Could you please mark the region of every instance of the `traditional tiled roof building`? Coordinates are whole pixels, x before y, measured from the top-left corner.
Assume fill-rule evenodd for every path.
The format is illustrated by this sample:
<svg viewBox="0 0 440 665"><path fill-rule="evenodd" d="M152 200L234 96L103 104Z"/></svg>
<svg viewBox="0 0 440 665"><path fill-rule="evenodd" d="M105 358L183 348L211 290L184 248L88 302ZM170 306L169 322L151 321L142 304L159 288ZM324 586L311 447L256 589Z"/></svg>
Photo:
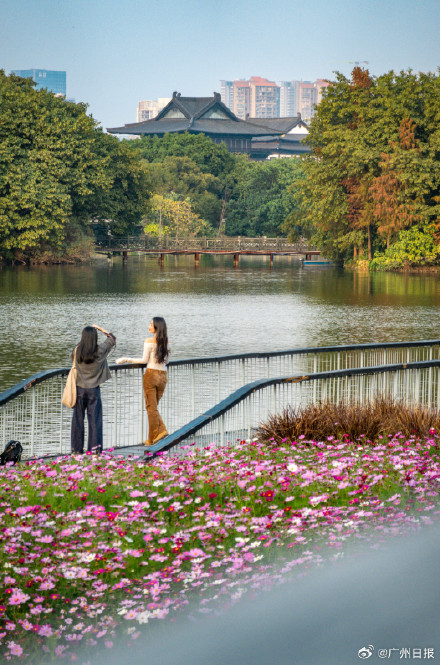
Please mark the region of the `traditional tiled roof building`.
<svg viewBox="0 0 440 665"><path fill-rule="evenodd" d="M142 122L127 124L122 127L110 128L106 131L113 134L158 136L162 137L167 133L180 133L187 132L195 134L202 133L210 137L214 143L224 143L231 152L241 152L250 154L252 139L270 134L279 135L283 133L282 129L268 128L266 119L241 120L221 101L220 93L214 93L213 97L183 97L175 91L171 100L155 118Z"/></svg>
<svg viewBox="0 0 440 665"><path fill-rule="evenodd" d="M308 134L307 125L302 121L300 112L295 117L277 118L265 118L264 125L271 129L267 136L260 136L253 139L251 145L251 156L255 159L263 159L279 157L299 156L305 153L310 152L310 148L302 141ZM246 118L250 122L254 122L256 118ZM274 131L283 132L275 135Z"/></svg>

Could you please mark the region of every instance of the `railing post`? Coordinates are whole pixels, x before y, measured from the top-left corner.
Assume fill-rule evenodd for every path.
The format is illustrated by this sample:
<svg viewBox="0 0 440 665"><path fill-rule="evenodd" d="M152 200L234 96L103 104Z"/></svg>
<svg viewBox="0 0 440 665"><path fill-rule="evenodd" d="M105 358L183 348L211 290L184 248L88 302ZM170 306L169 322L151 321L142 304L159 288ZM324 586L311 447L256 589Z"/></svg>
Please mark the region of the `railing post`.
<svg viewBox="0 0 440 665"><path fill-rule="evenodd" d="M117 373L114 373L114 423L113 440L113 444L116 448L118 440L117 433L117 408L118 388Z"/></svg>
<svg viewBox="0 0 440 665"><path fill-rule="evenodd" d="M399 372L395 372L394 380L393 385L393 399L396 400L398 399L399 391Z"/></svg>
<svg viewBox="0 0 440 665"><path fill-rule="evenodd" d="M315 379L313 382L313 401L316 402L317 382ZM316 374L317 372L317 354L315 353L313 357L314 358L313 365L313 373Z"/></svg>
<svg viewBox="0 0 440 665"><path fill-rule="evenodd" d="M192 391L192 409L193 419L195 416L195 369L194 365L191 365Z"/></svg>
<svg viewBox="0 0 440 665"><path fill-rule="evenodd" d="M141 435L141 443L143 444L145 440L144 433L144 403L143 380L143 370L141 369L139 370L140 374L140 419L141 425L140 429Z"/></svg>
<svg viewBox="0 0 440 665"><path fill-rule="evenodd" d="M431 407L432 399L432 379L433 369L431 366L428 371L428 378L427 395L428 407ZM432 360L432 348L431 346L430 353L430 360Z"/></svg>
<svg viewBox="0 0 440 665"><path fill-rule="evenodd" d="M35 426L36 404L36 392L34 387L31 394L31 443L31 456L33 457L34 453L35 433Z"/></svg>
<svg viewBox="0 0 440 665"><path fill-rule="evenodd" d="M63 449L63 418L64 408L62 402L62 397L64 389L63 383L61 380L61 388L60 409L60 446L59 451L62 455Z"/></svg>
<svg viewBox="0 0 440 665"><path fill-rule="evenodd" d="M2 424L2 446L4 449L6 442L6 408L2 408L1 410Z"/></svg>
<svg viewBox="0 0 440 665"><path fill-rule="evenodd" d="M421 377L421 371L419 370L415 370L415 381L414 392L415 392L414 396L416 403L419 403L420 399L420 395Z"/></svg>

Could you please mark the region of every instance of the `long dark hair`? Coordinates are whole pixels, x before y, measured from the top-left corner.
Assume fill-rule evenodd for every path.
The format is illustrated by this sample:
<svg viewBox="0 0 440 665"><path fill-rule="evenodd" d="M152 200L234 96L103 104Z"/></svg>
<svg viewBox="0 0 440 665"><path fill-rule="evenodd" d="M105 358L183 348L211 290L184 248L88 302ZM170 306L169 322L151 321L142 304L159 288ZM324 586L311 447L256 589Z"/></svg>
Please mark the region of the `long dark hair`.
<svg viewBox="0 0 440 665"><path fill-rule="evenodd" d="M167 361L169 355L168 342L167 327L164 318L160 317L153 317L152 321L155 332L156 346L156 359L159 364L161 364Z"/></svg>
<svg viewBox="0 0 440 665"><path fill-rule="evenodd" d="M82 331L81 340L77 348L77 362L80 363L90 364L97 358L98 352L98 340L97 331L94 327L86 326Z"/></svg>

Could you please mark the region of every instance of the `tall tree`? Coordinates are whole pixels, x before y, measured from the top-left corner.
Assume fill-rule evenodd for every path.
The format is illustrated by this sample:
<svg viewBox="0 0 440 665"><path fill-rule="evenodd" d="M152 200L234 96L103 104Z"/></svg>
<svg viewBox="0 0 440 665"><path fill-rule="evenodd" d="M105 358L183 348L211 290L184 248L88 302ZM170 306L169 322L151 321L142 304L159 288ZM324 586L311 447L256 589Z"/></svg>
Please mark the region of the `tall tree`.
<svg viewBox="0 0 440 665"><path fill-rule="evenodd" d="M205 219L214 229L218 228L222 204L222 185L219 178L208 172L201 170L195 161L188 157L166 156L161 162L143 163L151 191L165 196L176 194L181 200L185 199L190 201L193 210L201 219Z"/></svg>
<svg viewBox="0 0 440 665"><path fill-rule="evenodd" d="M294 200L293 191L298 180L302 178L302 167L298 159L284 159L261 162L254 162L245 157L238 159L230 184L231 195L226 214L226 234L231 235L243 235L252 236L257 235L276 236L283 235L283 225L287 216L291 214L294 206Z"/></svg>
<svg viewBox="0 0 440 665"><path fill-rule="evenodd" d="M153 194L151 202L149 219L147 222L144 229L147 234L158 236L167 235L175 235L176 240L179 236L188 238L193 236L206 234L208 230L208 224L197 215L192 208L190 201L186 200L180 200L175 196L170 195L166 196L159 194Z"/></svg>
<svg viewBox="0 0 440 665"><path fill-rule="evenodd" d="M70 103L46 90L36 90L32 81L0 72L0 255L7 259L31 259L48 251L61 254L67 250L71 239L81 233L90 233L90 219L110 217L115 220L115 230L126 231L141 220L148 200L147 180L138 159L113 137L104 134L92 117L88 115L86 105Z"/></svg>
<svg viewBox="0 0 440 665"><path fill-rule="evenodd" d="M299 185L297 194L298 212L314 241L333 258L342 261L365 251L370 258L375 251L382 251L386 244L393 241L399 229L416 224L422 228L428 228L439 216L438 200L440 179L439 156L440 78L434 74L416 74L412 72L388 73L375 79L367 71L355 67L350 80L339 74L330 86L311 124L308 140L314 152L304 159L305 178Z"/></svg>

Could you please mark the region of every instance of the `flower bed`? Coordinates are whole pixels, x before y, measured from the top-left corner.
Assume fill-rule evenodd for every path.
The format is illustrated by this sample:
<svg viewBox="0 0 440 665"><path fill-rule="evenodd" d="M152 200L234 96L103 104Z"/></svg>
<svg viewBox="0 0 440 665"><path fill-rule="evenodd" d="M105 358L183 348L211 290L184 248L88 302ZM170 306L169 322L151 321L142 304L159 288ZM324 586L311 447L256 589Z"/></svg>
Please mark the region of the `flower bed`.
<svg viewBox="0 0 440 665"><path fill-rule="evenodd" d="M197 612L211 612L236 600L245 592L270 586L329 558L340 559L349 541L376 546L385 536L399 534L439 518L440 510L437 501L440 477L439 440L433 431L427 439L381 438L374 444L362 438L358 440L297 441L266 444L241 442L233 448L188 449L186 457L160 456L146 464L140 458L124 459L108 455L60 458L52 462L36 461L0 470L0 551L4 582L0 600L0 653L6 659L38 664L43 655L53 662L78 660L83 647L111 648L116 639L136 639L149 621L173 617L193 599Z"/></svg>

